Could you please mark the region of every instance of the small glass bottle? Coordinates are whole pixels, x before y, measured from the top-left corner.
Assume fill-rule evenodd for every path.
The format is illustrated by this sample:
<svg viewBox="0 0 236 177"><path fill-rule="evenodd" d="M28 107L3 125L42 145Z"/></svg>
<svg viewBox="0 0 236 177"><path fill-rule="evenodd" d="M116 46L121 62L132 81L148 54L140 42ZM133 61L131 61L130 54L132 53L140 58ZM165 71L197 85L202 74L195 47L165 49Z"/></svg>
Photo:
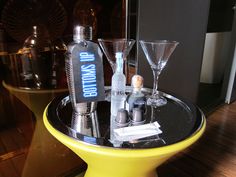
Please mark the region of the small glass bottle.
<svg viewBox="0 0 236 177"><path fill-rule="evenodd" d="M112 116L117 116L117 113L119 109L124 108L124 104L126 97L125 91L126 87L126 78L124 74L123 73L123 57L121 52L117 52L115 56L116 58L116 70L112 77L112 81L111 96L111 112Z"/></svg>
<svg viewBox="0 0 236 177"><path fill-rule="evenodd" d="M123 56L121 52L117 52L115 55L116 59L116 68L115 72L112 77L111 96L111 106L110 125L110 142L114 145L112 146L118 147L120 146L120 142L116 142L116 141L114 138L114 129L118 128L117 127L116 120L118 111L123 108L124 108L124 105L126 97L125 91L126 87L126 78L124 74L123 73Z"/></svg>
<svg viewBox="0 0 236 177"><path fill-rule="evenodd" d="M138 108L141 109L145 114L146 108L146 98L144 94L143 94L141 90L143 86L143 77L139 75L134 75L131 81L133 88L132 92L128 95L126 99L125 106L131 116L134 108Z"/></svg>

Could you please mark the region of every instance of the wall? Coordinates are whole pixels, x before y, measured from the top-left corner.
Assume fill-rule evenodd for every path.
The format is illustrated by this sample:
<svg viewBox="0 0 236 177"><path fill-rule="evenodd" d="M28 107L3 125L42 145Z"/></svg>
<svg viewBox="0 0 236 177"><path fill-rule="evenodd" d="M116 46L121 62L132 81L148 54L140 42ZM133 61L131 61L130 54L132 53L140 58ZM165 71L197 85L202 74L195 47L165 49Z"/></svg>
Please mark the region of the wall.
<svg viewBox="0 0 236 177"><path fill-rule="evenodd" d="M200 77L200 73L203 53L205 37L207 26L209 6L209 0L184 0L180 1L176 0L149 0L148 3L144 0L139 0L139 6L137 32L137 40L142 39L166 39L179 41L180 43L172 55L165 69L160 77L160 89L170 93L173 93L196 103L197 99L198 89ZM147 86L152 87L152 73L141 48L137 43L138 69L138 73L144 76L145 81L144 85Z"/></svg>
<svg viewBox="0 0 236 177"><path fill-rule="evenodd" d="M200 81L204 83L219 83L223 80L225 68L227 60L229 57L230 46L231 32L220 32L216 33L207 33L206 35L204 52L203 59L201 74L201 79Z"/></svg>

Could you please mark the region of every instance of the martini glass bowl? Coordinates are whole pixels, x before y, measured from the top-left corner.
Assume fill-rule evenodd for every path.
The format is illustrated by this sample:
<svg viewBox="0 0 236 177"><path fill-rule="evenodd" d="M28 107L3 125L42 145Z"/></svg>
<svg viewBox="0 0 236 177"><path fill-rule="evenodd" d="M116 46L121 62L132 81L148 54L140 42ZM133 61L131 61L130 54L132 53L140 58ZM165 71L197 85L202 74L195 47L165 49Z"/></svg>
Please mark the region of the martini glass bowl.
<svg viewBox="0 0 236 177"><path fill-rule="evenodd" d="M153 84L153 90L152 94L147 100L147 104L152 106L157 107L163 106L167 104L167 100L162 96L159 94L158 89L158 80L160 75L162 71L165 67L171 55L175 49L179 42L175 41L163 40L158 40L150 41L140 40L140 43L145 55L148 62L152 70L154 79Z"/></svg>
<svg viewBox="0 0 236 177"><path fill-rule="evenodd" d="M112 68L113 73L115 73L116 64L116 60L115 56L117 52L122 53L123 59L124 59L125 67L125 74L127 77L127 57L135 42L135 40L131 39L119 38L115 38L117 39L98 39L98 42L104 53L109 63Z"/></svg>

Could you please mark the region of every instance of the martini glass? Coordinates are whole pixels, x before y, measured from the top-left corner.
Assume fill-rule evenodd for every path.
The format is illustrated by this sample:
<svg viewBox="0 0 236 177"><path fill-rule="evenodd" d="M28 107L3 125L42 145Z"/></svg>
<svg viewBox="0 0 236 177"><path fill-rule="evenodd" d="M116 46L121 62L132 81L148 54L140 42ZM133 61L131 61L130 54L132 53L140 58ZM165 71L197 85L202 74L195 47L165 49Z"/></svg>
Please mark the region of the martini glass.
<svg viewBox="0 0 236 177"><path fill-rule="evenodd" d="M127 57L131 49L135 42L136 41L132 39L118 38L116 39L98 39L99 44L103 51L109 63L112 68L113 73L115 73L116 65L116 58L115 56L117 52L121 52L124 60L125 66L125 74L127 79L128 74Z"/></svg>
<svg viewBox="0 0 236 177"><path fill-rule="evenodd" d="M147 100L147 104L156 107L164 106L167 102L167 101L163 96L159 94L158 89L158 78L162 71L165 67L167 63L169 58L179 43L176 41L162 40L148 41L140 40L140 43L143 50L150 66L153 72L154 81L153 82L153 90L152 94Z"/></svg>

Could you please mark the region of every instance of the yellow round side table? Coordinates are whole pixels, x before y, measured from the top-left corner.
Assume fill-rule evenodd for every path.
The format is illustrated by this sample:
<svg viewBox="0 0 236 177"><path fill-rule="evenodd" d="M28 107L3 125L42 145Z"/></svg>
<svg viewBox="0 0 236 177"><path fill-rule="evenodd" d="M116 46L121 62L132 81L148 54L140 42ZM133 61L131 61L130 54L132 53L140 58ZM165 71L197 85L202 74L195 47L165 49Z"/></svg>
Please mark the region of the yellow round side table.
<svg viewBox="0 0 236 177"><path fill-rule="evenodd" d="M45 107L54 97L59 95L63 93L67 93L68 89L25 89L12 86L3 81L3 86L13 95L17 98L33 112L36 118L35 127L30 145L28 150L26 159L23 165L22 177L31 177L54 176L58 176L85 163L82 160L76 157L72 151L63 145L52 136L48 132L45 127L43 123L43 112Z"/></svg>
<svg viewBox="0 0 236 177"><path fill-rule="evenodd" d="M61 142L68 147L87 163L88 167L84 177L157 177L156 168L174 155L188 147L198 140L204 132L206 125L205 117L201 111L193 105L182 101L170 95L165 94L168 101L167 107L157 108L156 112L158 116L154 117L160 124L163 132L162 137L166 143L160 146L147 148L134 148L124 147L116 148L104 143L99 144L100 141L93 137L87 137L80 134L76 138L69 133L71 130L65 120L70 119L70 115L62 114L61 115L60 110L65 104L66 106L65 98L57 98L50 103L46 108L44 112L44 123L49 132ZM109 115L109 111L103 105L99 107L100 101L97 108L99 121L104 123L105 115ZM90 138L90 142L86 140Z"/></svg>

